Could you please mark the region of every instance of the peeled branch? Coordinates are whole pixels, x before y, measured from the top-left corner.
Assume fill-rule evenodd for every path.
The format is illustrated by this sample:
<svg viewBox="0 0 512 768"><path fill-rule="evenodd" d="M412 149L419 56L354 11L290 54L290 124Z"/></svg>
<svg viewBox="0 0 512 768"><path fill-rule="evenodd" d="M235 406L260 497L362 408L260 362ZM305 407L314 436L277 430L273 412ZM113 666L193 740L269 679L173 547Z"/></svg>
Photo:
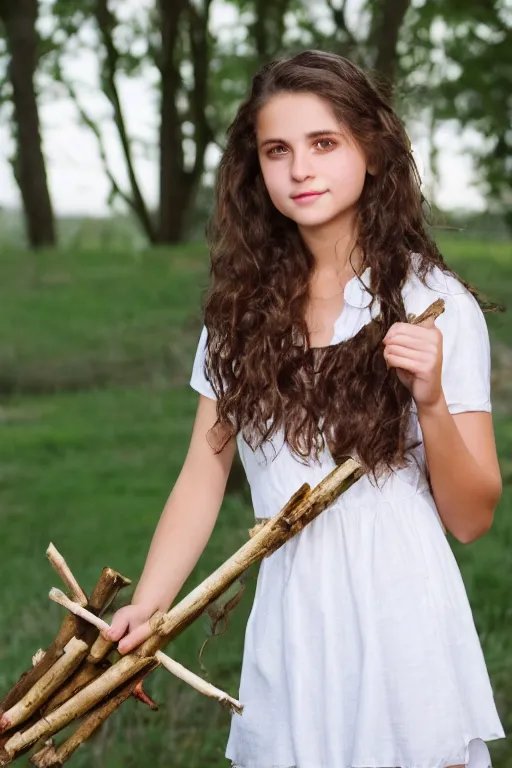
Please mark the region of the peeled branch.
<svg viewBox="0 0 512 768"><path fill-rule="evenodd" d="M10 709L3 713L0 719L0 734L26 721L38 708L68 677L78 666L89 650L85 642L72 638L64 648L64 655L59 659L55 663L27 693L21 700Z"/></svg>
<svg viewBox="0 0 512 768"><path fill-rule="evenodd" d="M240 715L243 710L242 704L230 696L201 678L165 654L161 651L156 651L155 657L163 667L182 680L186 682L200 692L219 701L222 705L232 709ZM49 594L50 598L61 605L103 631L109 630L110 626L104 621L77 604L67 598L60 590L53 588Z"/></svg>
<svg viewBox="0 0 512 768"><path fill-rule="evenodd" d="M70 590L74 601L79 604L85 607L88 603L88 599L85 593L76 580L65 560L51 542L46 553L49 560L52 565L59 574L64 582Z"/></svg>

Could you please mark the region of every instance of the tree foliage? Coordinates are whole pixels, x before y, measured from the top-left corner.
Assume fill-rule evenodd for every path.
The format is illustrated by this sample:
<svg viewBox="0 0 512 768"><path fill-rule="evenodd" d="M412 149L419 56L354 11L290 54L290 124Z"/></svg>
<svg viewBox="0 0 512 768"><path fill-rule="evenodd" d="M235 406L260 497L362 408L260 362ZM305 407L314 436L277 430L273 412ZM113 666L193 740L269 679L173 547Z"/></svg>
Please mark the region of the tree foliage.
<svg viewBox="0 0 512 768"><path fill-rule="evenodd" d="M488 183L489 203L495 203L503 209L512 226L512 89L512 10L505 0L472 0L471 4L464 0L427 0L418 12L414 24L417 36L423 35L424 46L431 60L434 51L437 55L437 76L434 82L430 81L430 99L437 121L457 120L462 127L471 127L478 131L484 139L475 154L482 177Z"/></svg>
<svg viewBox="0 0 512 768"><path fill-rule="evenodd" d="M383 89L395 94L398 108L405 114L424 114L432 129L446 120L458 120L461 126L473 126L484 138L479 158L481 175L488 183L490 200L510 201L511 153L511 31L504 0L361 0L357 18L347 0L143 0L130 5L122 0L39 0L45 24L39 29L37 73L74 101L79 119L96 136L101 162L111 187L110 202L119 200L133 212L149 242L177 242L185 236L198 200L207 205L207 198L201 190L213 156L209 148L223 145L225 131L257 68L265 61L307 46L336 51L373 70ZM143 77L154 97L156 120L152 143L134 136L127 118L122 86L126 79ZM95 91L102 94L107 116L92 112L83 84L72 80L68 61L86 53L97 71ZM137 168L141 152L158 162L159 198L156 211L144 196ZM122 177L112 167L105 139L105 119L115 128L126 169ZM219 28L212 25L212 15L222 5L233 21ZM3 101L13 98L8 86L0 86ZM12 0L0 0L1 6L16 5Z"/></svg>

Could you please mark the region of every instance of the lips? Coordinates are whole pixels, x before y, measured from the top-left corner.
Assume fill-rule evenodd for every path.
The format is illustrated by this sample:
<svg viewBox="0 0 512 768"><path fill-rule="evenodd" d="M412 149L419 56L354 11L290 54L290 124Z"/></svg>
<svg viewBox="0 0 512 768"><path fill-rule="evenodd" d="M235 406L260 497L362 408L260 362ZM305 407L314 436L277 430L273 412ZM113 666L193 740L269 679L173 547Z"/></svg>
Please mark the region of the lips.
<svg viewBox="0 0 512 768"><path fill-rule="evenodd" d="M323 194L323 192L319 191L310 191L312 192L307 192L301 193L297 195L292 196L294 200L295 199L299 199L305 197L317 196L318 195Z"/></svg>
<svg viewBox="0 0 512 768"><path fill-rule="evenodd" d="M299 200L314 197L318 197L324 194L326 192L324 191L310 191L312 192L307 192L292 196L292 199L297 200Z"/></svg>

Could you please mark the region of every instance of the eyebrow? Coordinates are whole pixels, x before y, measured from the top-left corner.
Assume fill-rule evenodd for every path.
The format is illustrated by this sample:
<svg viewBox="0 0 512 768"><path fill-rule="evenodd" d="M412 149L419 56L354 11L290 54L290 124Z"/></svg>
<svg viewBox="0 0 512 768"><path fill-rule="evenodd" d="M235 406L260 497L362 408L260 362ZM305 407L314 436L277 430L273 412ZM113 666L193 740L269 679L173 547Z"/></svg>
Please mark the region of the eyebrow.
<svg viewBox="0 0 512 768"><path fill-rule="evenodd" d="M306 134L306 138L311 139L317 138L322 136L331 135L337 135L342 136L342 132L331 129L326 130L318 130L310 132ZM260 148L262 148L268 144L287 144L286 140L279 138L270 138L265 140L260 144Z"/></svg>

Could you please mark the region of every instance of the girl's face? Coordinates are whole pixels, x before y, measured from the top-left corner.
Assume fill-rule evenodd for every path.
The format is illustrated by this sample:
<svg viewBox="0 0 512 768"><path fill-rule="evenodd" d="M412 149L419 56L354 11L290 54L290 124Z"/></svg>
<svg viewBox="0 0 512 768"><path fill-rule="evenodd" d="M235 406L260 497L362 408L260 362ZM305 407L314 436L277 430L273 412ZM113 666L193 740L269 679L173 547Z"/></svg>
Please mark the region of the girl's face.
<svg viewBox="0 0 512 768"><path fill-rule="evenodd" d="M363 152L335 117L328 102L312 93L283 93L272 97L259 112L256 127L256 136L260 166L268 192L273 203L282 214L296 222L301 228L318 227L337 221L341 222L352 218L363 189L368 165Z"/></svg>

